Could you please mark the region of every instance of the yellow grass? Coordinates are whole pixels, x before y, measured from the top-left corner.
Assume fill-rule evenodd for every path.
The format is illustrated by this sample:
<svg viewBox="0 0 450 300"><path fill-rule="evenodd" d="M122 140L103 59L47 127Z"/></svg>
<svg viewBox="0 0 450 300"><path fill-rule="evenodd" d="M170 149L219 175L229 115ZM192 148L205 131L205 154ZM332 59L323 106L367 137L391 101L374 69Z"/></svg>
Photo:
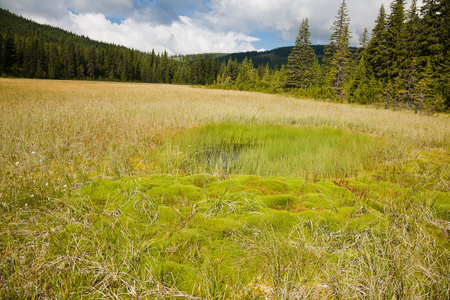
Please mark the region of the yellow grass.
<svg viewBox="0 0 450 300"><path fill-rule="evenodd" d="M290 98L280 95L203 89L183 86L95 82L0 79L0 298L68 298L91 297L113 298L189 297L191 292L204 298L251 299L255 297L353 299L382 298L447 299L450 292L448 276L448 204L450 115L425 116L407 112ZM399 159L356 178L337 178L312 184L303 178L288 179L245 176L224 180L204 174L182 177L175 185L174 176L131 176L116 180L91 180L104 177L176 172L177 144L187 128L210 123L283 125L342 128L375 136L388 146L379 157L383 159ZM231 193L232 184L240 180L242 199ZM292 196L302 203L296 211L290 211ZM288 197L272 197L285 192L292 188ZM265 191L263 202L254 202ZM212 178L217 186L207 184Z"/></svg>
<svg viewBox="0 0 450 300"><path fill-rule="evenodd" d="M232 123L279 124L297 126L328 126L357 131L383 137L391 141L393 151L405 151L407 145L416 148L441 148L448 149L450 137L450 119L448 115L425 116L406 111L394 111L365 106L357 106L290 98L285 96L246 92L214 90L184 86L143 84L67 81L51 81L12 79L0 79L0 167L3 180L17 182L18 178L31 184L38 179L46 183L53 180L75 180L81 177L116 172L124 174L144 169L153 172L158 172L158 166L153 164L150 154L165 138L168 133L188 127L209 123L227 122Z"/></svg>

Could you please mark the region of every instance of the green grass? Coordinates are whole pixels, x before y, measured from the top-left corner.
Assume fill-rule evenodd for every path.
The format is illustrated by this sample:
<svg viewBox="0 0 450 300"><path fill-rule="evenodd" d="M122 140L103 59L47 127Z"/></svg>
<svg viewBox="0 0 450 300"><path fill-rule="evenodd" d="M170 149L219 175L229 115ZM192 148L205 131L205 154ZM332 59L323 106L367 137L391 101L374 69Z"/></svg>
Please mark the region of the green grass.
<svg viewBox="0 0 450 300"><path fill-rule="evenodd" d="M351 133L346 130L323 127L324 128L241 124L215 124L200 127L181 132L166 141L166 150L176 154L171 167L181 173L238 174L247 174L265 176L300 176L317 180L321 178L336 178L354 175L363 168L373 168L382 158L382 152L386 147L381 139L357 133ZM163 153L165 158L170 155Z"/></svg>
<svg viewBox="0 0 450 300"><path fill-rule="evenodd" d="M171 86L17 80L0 80L0 299L178 299L448 299L450 294L450 175L449 120L447 115L428 117L405 112L396 112L258 94L208 90Z"/></svg>

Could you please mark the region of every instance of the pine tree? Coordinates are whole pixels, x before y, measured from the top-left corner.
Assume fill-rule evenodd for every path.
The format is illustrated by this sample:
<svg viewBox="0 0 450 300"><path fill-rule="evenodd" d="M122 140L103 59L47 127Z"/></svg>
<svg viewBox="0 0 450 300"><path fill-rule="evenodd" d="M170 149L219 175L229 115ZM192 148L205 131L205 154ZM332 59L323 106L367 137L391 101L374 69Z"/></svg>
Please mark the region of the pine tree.
<svg viewBox="0 0 450 300"><path fill-rule="evenodd" d="M49 60L48 67L48 75L50 79L56 79L60 78L60 59L58 47L56 44L52 43L50 46Z"/></svg>
<svg viewBox="0 0 450 300"><path fill-rule="evenodd" d="M349 42L350 37L348 11L345 0L343 0L335 20L331 28L333 31L330 37L330 42L326 48L331 56L327 63L328 67L327 83L333 92L335 96L342 99L346 99L345 91L343 87L347 79L347 73L350 59Z"/></svg>
<svg viewBox="0 0 450 300"><path fill-rule="evenodd" d="M254 71L253 63L252 60L248 61L246 56L241 65L239 73L237 77L235 85L240 89L250 89L255 82Z"/></svg>
<svg viewBox="0 0 450 300"><path fill-rule="evenodd" d="M438 94L445 99L446 107L450 109L450 56L450 5L449 1L440 0L424 0L420 10L421 18L421 33L419 37L420 52L421 58L420 63L423 67L430 60L432 71L431 81L435 81L434 85Z"/></svg>
<svg viewBox="0 0 450 300"><path fill-rule="evenodd" d="M315 53L311 46L308 18L306 18L301 23L295 45L291 53L288 58L287 71L287 79L286 86L292 88L299 88L306 89L313 84L315 79L313 70L312 70L315 58Z"/></svg>
<svg viewBox="0 0 450 300"><path fill-rule="evenodd" d="M70 38L67 43L63 48L64 50L63 57L64 57L63 61L64 67L65 79L73 79L75 74L75 46L73 38Z"/></svg>
<svg viewBox="0 0 450 300"><path fill-rule="evenodd" d="M386 82L387 78L388 65L387 60L387 42L386 38L387 32L386 15L385 10L383 5L382 5L379 12L374 29L372 31L372 36L366 50L366 59L369 67L377 80L380 80Z"/></svg>
<svg viewBox="0 0 450 300"><path fill-rule="evenodd" d="M343 0L338 10L337 14L336 19L330 29L332 33L329 39L329 44L326 45L324 51L324 58L323 62L325 65L329 65L333 59L333 57L337 50L338 44L342 37L344 33L344 29L349 26L350 19L348 15L348 9L345 0Z"/></svg>
<svg viewBox="0 0 450 300"><path fill-rule="evenodd" d="M432 78L432 69L430 59L428 59L426 67L421 77L422 77L418 83L415 96L417 102L423 104L423 109L426 113L430 114L433 112L441 112L445 111L446 107L445 100L440 94L435 92L435 88L433 88L432 83L433 83Z"/></svg>
<svg viewBox="0 0 450 300"><path fill-rule="evenodd" d="M370 38L369 39L369 34L367 28L365 28L363 32L361 34L359 40L360 45L363 50L366 48L369 42Z"/></svg>
<svg viewBox="0 0 450 300"><path fill-rule="evenodd" d="M11 73L11 68L13 67L14 63L16 60L16 46L15 48L14 38L11 32L8 31L5 36L2 43L2 47L0 48L1 54L0 56L2 64L2 70L0 70L1 71L5 73L6 75L10 75Z"/></svg>
<svg viewBox="0 0 450 300"><path fill-rule="evenodd" d="M96 58L95 48L94 47L90 47L88 51L88 55L87 70L87 74L90 79L93 79L95 74Z"/></svg>
<svg viewBox="0 0 450 300"><path fill-rule="evenodd" d="M401 38L404 27L405 16L404 7L404 0L394 0L391 4L391 13L387 20L386 43L387 48L388 66L388 74L390 78L395 79L401 74L401 67L405 58L403 49L404 43Z"/></svg>

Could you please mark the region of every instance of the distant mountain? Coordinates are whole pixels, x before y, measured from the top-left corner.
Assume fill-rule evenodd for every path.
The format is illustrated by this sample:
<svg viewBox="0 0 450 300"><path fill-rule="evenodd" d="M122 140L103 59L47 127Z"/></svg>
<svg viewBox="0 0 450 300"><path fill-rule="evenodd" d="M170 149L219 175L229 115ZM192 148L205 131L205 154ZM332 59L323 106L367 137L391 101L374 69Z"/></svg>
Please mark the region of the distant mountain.
<svg viewBox="0 0 450 300"><path fill-rule="evenodd" d="M283 64L286 65L288 61L288 57L292 50L293 46L288 46L286 47L282 47L271 50L259 52L257 51L244 52L228 54L218 58L218 61L222 62L223 61L227 62L230 58L233 60L237 59L238 63L241 63L246 57L249 61L251 58L255 67L268 64L270 68L281 67ZM314 50L320 61L323 56L325 45L313 45L312 47Z"/></svg>
<svg viewBox="0 0 450 300"><path fill-rule="evenodd" d="M36 22L14 14L4 9L0 8L0 34L5 34L9 32L16 36L24 37L35 36L39 37L40 40L45 43L58 43L62 40L67 40L72 39L74 43L80 46L88 47L93 46L97 48L109 48L112 44L96 41L87 37L78 35L73 33L53 26L40 24ZM126 48L122 46L118 46L116 47Z"/></svg>

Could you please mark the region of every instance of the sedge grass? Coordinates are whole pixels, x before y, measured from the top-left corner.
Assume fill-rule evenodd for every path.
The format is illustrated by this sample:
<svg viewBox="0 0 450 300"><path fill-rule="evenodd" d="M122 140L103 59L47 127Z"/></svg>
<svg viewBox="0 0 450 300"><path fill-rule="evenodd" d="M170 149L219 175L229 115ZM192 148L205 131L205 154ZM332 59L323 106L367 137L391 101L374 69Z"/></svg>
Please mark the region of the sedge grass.
<svg viewBox="0 0 450 300"><path fill-rule="evenodd" d="M113 83L0 79L0 86L0 292L1 298L154 298L253 299L259 297L282 299L335 299L446 299L450 296L449 267L449 160L450 121L448 115L424 116L406 112L296 99L278 95L199 89L182 86ZM293 168L277 166L273 158L260 163L269 152L278 157L294 146L305 153L298 144L280 138L280 131L300 136L302 131L343 135L349 140L361 136L354 149L335 149L346 171L335 170L337 163L316 172L316 180L309 180L310 166L292 164ZM254 163L253 155L258 155L258 165L242 167L224 168L222 156L208 170L207 155L191 165L196 150L207 150L211 145L220 150L249 150L248 158L239 152L241 162ZM237 176L238 172L276 177ZM346 162L357 162L346 170ZM358 154L368 159L358 162ZM325 153L319 161L326 161ZM349 151L355 155L344 156Z"/></svg>

